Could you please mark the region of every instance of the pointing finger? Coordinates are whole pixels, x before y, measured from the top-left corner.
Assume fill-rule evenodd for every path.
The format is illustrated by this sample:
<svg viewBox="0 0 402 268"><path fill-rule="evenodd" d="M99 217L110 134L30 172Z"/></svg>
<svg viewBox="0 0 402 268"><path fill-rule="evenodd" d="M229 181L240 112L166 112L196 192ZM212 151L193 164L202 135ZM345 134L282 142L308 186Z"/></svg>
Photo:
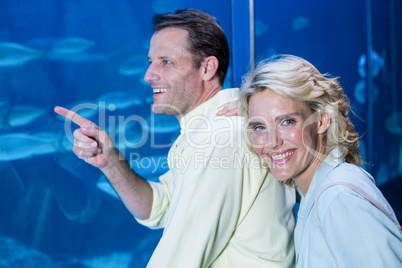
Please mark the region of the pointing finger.
<svg viewBox="0 0 402 268"><path fill-rule="evenodd" d="M69 119L81 127L87 127L98 128L98 126L89 120L83 117L72 111L62 107L58 106L57 105L54 109L55 112Z"/></svg>

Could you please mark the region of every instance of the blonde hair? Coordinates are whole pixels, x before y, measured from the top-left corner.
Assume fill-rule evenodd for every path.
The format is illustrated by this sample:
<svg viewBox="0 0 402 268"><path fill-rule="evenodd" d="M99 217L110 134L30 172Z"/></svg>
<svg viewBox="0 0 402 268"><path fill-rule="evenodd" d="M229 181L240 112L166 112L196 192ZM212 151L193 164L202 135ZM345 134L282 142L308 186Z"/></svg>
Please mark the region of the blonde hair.
<svg viewBox="0 0 402 268"><path fill-rule="evenodd" d="M250 97L256 93L268 89L281 95L288 98L305 103L309 107L313 113L322 114L328 114L331 119L331 124L323 136L323 144L326 154L332 151L335 147L339 147L346 162L358 165L362 163L359 151L359 144L358 135L355 131L354 126L351 122L349 116L350 106L348 97L344 93L343 89L340 85L337 78L332 78L327 74L322 74L309 62L299 57L290 55L280 55L269 60L261 62L256 69L245 76L241 90L241 107L242 113L248 121L248 107Z"/></svg>

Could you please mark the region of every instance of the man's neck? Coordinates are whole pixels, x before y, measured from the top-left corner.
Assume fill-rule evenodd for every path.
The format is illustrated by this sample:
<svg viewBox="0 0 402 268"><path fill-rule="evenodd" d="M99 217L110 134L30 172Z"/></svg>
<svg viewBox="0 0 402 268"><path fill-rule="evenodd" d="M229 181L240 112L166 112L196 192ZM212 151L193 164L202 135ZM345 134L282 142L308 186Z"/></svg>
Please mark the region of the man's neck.
<svg viewBox="0 0 402 268"><path fill-rule="evenodd" d="M175 116L179 122L180 122L183 117L190 112L205 102L209 100L215 96L216 94L222 90L222 86L220 84L216 84L216 82L214 85L205 89L204 90L201 95L197 102L195 104L193 108L185 113L175 115Z"/></svg>

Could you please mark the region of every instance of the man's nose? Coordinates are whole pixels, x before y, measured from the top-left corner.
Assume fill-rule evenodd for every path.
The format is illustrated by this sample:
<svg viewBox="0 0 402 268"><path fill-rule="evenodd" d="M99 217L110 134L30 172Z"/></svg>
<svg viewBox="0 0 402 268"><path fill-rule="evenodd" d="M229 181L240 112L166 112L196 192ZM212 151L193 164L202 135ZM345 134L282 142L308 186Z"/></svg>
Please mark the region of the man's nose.
<svg viewBox="0 0 402 268"><path fill-rule="evenodd" d="M152 63L151 63L148 68L145 74L144 79L147 82L151 83L159 80L160 78L160 76L155 67Z"/></svg>

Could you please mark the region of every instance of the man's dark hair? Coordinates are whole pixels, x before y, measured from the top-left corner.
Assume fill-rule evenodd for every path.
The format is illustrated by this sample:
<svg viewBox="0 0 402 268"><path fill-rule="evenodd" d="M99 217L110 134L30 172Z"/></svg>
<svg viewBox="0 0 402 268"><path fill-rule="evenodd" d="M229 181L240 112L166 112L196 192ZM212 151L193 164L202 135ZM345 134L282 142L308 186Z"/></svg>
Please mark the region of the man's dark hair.
<svg viewBox="0 0 402 268"><path fill-rule="evenodd" d="M157 32L165 28L174 27L188 31L189 35L187 41L188 44L187 49L193 56L194 67L199 68L204 59L209 56L215 56L219 62L217 73L222 86L228 69L230 55L228 43L225 35L222 29L217 22L216 18L202 11L195 9L180 9L172 13L160 14L155 14L152 20L153 26L153 30Z"/></svg>

